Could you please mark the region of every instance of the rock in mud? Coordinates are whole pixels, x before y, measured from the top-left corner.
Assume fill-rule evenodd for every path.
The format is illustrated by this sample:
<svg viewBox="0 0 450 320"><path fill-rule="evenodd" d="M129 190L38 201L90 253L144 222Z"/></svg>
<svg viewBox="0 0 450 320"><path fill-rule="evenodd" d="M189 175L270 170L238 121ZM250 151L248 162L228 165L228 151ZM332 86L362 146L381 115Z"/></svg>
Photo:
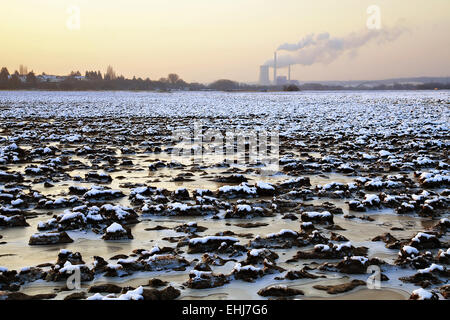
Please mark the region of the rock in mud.
<svg viewBox="0 0 450 320"><path fill-rule="evenodd" d="M301 217L302 221L307 222L311 222L319 224L333 224L333 214L327 211L322 211L324 212L302 212Z"/></svg>
<svg viewBox="0 0 450 320"><path fill-rule="evenodd" d="M112 182L112 180L111 176L105 173L89 172L85 175L85 179L87 182L102 183L108 183Z"/></svg>
<svg viewBox="0 0 450 320"><path fill-rule="evenodd" d="M100 285L94 285L90 287L89 286L88 292L91 293L118 293L122 292L122 287L119 286L114 284L102 284Z"/></svg>
<svg viewBox="0 0 450 320"><path fill-rule="evenodd" d="M418 249L430 249L439 248L441 247L441 243L437 237L433 234L421 232L419 232L416 236L412 238L409 244L409 245Z"/></svg>
<svg viewBox="0 0 450 320"><path fill-rule="evenodd" d="M156 271L167 270L171 269L172 270L177 270L179 271L186 270L184 269L191 264L184 258L168 254L170 255L158 255L152 256L145 261L146 265L145 266L145 271Z"/></svg>
<svg viewBox="0 0 450 320"><path fill-rule="evenodd" d="M202 271L192 270L189 274L189 279L186 283L187 287L194 289L202 289L213 288L222 286L230 281L228 277L222 274L215 274L211 272L207 271Z"/></svg>
<svg viewBox="0 0 450 320"><path fill-rule="evenodd" d="M352 280L351 282L337 285L317 285L313 286L313 288L326 291L329 294L337 294L346 292L352 290L358 286L365 286L367 282L360 280Z"/></svg>
<svg viewBox="0 0 450 320"><path fill-rule="evenodd" d="M245 262L245 264L260 264L264 262L266 260L272 263L277 259L279 258L278 254L275 253L275 252L268 249L263 248L261 249L253 249L248 251L247 254L247 258Z"/></svg>
<svg viewBox="0 0 450 320"><path fill-rule="evenodd" d="M245 223L237 223L236 226L243 228L256 228L266 226L269 224L267 223L263 223L257 222L255 223L249 222Z"/></svg>
<svg viewBox="0 0 450 320"><path fill-rule="evenodd" d="M331 243L325 244L318 244L314 246L313 250L309 251L299 251L288 261L297 261L300 259L335 259L342 258L354 255L359 256L367 254L369 248L363 247L355 247L349 242L341 244L335 244Z"/></svg>
<svg viewBox="0 0 450 320"><path fill-rule="evenodd" d="M296 178L290 179L281 183L280 186L281 188L290 189L303 186L307 187L311 186L310 179L309 177L298 177Z"/></svg>
<svg viewBox="0 0 450 320"><path fill-rule="evenodd" d="M442 295L445 299L450 299L450 285L445 285L441 287L440 286L439 290Z"/></svg>
<svg viewBox="0 0 450 320"><path fill-rule="evenodd" d="M262 277L264 275L264 271L262 268L256 267L252 265L248 265L242 266L242 264L241 263L237 263L234 267L232 271L232 274L236 280L242 280L248 282L252 282L258 278Z"/></svg>
<svg viewBox="0 0 450 320"><path fill-rule="evenodd" d="M177 289L171 286L161 290L153 289L144 289L143 292L142 296L144 297L144 300L174 300L180 296L181 292Z"/></svg>
<svg viewBox="0 0 450 320"><path fill-rule="evenodd" d="M3 300L15 301L20 300L18 301L27 300L45 300L52 299L56 297L56 294L52 293L48 294L43 294L29 295L24 293L18 292L0 292L0 301Z"/></svg>
<svg viewBox="0 0 450 320"><path fill-rule="evenodd" d="M180 225L175 227L174 229L176 232L189 233L205 232L208 228L201 226L198 225L197 222L191 222L189 223Z"/></svg>
<svg viewBox="0 0 450 320"><path fill-rule="evenodd" d="M84 292L77 292L70 294L63 299L68 301L71 300L82 300L86 299L86 293Z"/></svg>
<svg viewBox="0 0 450 320"><path fill-rule="evenodd" d="M393 236L389 233L384 233L383 235L377 236L372 239L372 241L382 241L386 243L386 248L391 249L399 249L400 247L400 241Z"/></svg>
<svg viewBox="0 0 450 320"><path fill-rule="evenodd" d="M302 290L286 287L288 286L280 285L274 285L262 289L258 291L258 295L265 297L270 296L279 297L283 297L299 295L304 295L304 293Z"/></svg>
<svg viewBox="0 0 450 320"><path fill-rule="evenodd" d="M257 236L255 239L250 241L249 246L256 249L263 248L270 248L275 249L290 248L293 246L304 246L303 240L299 238L299 234L295 231L287 229L282 229L277 233L273 233L269 234L264 237Z"/></svg>
<svg viewBox="0 0 450 320"><path fill-rule="evenodd" d="M41 268L35 267L25 267L27 268L22 268L18 273L16 277L16 279L22 283L27 283L46 278L47 272L43 271Z"/></svg>
<svg viewBox="0 0 450 320"><path fill-rule="evenodd" d="M67 243L72 243L73 241L66 232L62 231L64 232L52 232L35 234L30 237L29 241L29 245L49 245Z"/></svg>
<svg viewBox="0 0 450 320"><path fill-rule="evenodd" d="M0 227L22 227L29 226L29 225L26 221L25 217L21 215L16 215L8 217L6 216L0 215Z"/></svg>
<svg viewBox="0 0 450 320"><path fill-rule="evenodd" d="M118 190L114 190L108 189L101 187L94 187L86 193L85 192L83 196L86 200L91 201L112 200L120 198L125 196L122 191Z"/></svg>
<svg viewBox="0 0 450 320"><path fill-rule="evenodd" d="M409 299L412 300L439 300L439 296L434 292L431 292L421 288L413 291Z"/></svg>
<svg viewBox="0 0 450 320"><path fill-rule="evenodd" d="M422 269L427 267L431 265L435 260L432 254L428 251L424 253L420 253L416 248L406 245L401 248L399 252L398 257L395 262L395 264L405 267L411 267L417 269Z"/></svg>
<svg viewBox="0 0 450 320"><path fill-rule="evenodd" d="M92 281L94 278L94 274L92 270L87 266L83 264L74 265L68 261L61 267L56 265L47 273L46 278L47 281L64 281L68 279L72 275L75 273L80 273L80 281L84 282L87 281Z"/></svg>
<svg viewBox="0 0 450 320"><path fill-rule="evenodd" d="M154 287L158 287L165 286L169 283L166 281L164 281L160 279L154 278L153 278L149 280L148 285L149 286Z"/></svg>
<svg viewBox="0 0 450 320"><path fill-rule="evenodd" d="M437 257L438 262L444 264L449 264L450 262L450 248L449 248L445 251L441 249L439 251Z"/></svg>
<svg viewBox="0 0 450 320"><path fill-rule="evenodd" d="M419 269L417 273L411 276L407 277L400 277L399 279L405 282L413 283L419 285L423 287L427 287L431 284L438 284L442 283L438 276L449 279L450 273L445 266L437 265L438 264L433 264L428 267L423 269Z"/></svg>
<svg viewBox="0 0 450 320"><path fill-rule="evenodd" d="M306 279L311 279L324 278L327 276L321 275L317 275L310 273L305 269L307 268L304 268L300 270L291 270L287 272L284 278L289 280Z"/></svg>
<svg viewBox="0 0 450 320"><path fill-rule="evenodd" d="M109 226L105 231L106 231L104 235L103 234L102 239L107 240L118 240L133 239L133 237L129 228L125 228L121 225L115 222Z"/></svg>
<svg viewBox="0 0 450 320"><path fill-rule="evenodd" d="M207 237L191 239L188 244L188 253L193 254L191 253L196 253L213 252L217 250L224 245L229 246L239 242L237 238L226 236L207 236Z"/></svg>
<svg viewBox="0 0 450 320"><path fill-rule="evenodd" d="M340 262L336 265L337 268L340 272L348 274L365 274L368 266L369 265L368 260L366 257L358 256L352 256L350 257L346 257Z"/></svg>

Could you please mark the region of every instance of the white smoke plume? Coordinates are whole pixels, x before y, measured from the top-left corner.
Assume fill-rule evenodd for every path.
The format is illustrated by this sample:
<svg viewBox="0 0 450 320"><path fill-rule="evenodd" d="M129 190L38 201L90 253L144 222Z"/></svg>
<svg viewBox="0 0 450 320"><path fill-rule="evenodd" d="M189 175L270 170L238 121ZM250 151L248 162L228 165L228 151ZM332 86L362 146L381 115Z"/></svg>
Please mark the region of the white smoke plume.
<svg viewBox="0 0 450 320"><path fill-rule="evenodd" d="M278 53L277 62L277 67L280 68L296 64L307 65L311 65L315 63L322 63L327 64L332 62L345 53L350 53L354 56L358 49L367 44L372 42L379 45L384 43L393 41L399 37L406 29L402 27L397 27L389 29L385 28L380 30L369 30L358 33L352 33L343 37L332 37L329 33L313 34L308 35L302 39L297 43L286 43L279 46L277 51L287 51L291 53L282 55ZM271 60L266 61L265 65L273 67L274 62L272 58Z"/></svg>
<svg viewBox="0 0 450 320"><path fill-rule="evenodd" d="M288 51L297 51L306 47L311 46L317 44L318 41L325 40L329 38L329 33L323 33L316 36L314 34L310 34L306 36L297 43L295 44L286 43L281 45L277 48L277 51L283 50Z"/></svg>

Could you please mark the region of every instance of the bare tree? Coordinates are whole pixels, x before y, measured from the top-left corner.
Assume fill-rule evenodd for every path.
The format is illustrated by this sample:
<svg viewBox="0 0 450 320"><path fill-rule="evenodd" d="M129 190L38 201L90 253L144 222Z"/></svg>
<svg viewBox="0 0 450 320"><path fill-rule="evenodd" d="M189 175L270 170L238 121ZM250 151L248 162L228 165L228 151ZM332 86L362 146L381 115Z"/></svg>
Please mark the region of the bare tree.
<svg viewBox="0 0 450 320"><path fill-rule="evenodd" d="M116 74L112 66L110 65L108 65L106 73L104 78L107 79L112 80L116 79Z"/></svg>
<svg viewBox="0 0 450 320"><path fill-rule="evenodd" d="M37 81L36 77L33 71L29 72L26 76L26 82L30 84L35 84Z"/></svg>
<svg viewBox="0 0 450 320"><path fill-rule="evenodd" d="M172 84L178 83L176 82L179 80L179 76L176 74L172 73L168 75L168 81Z"/></svg>
<svg viewBox="0 0 450 320"><path fill-rule="evenodd" d="M0 79L3 80L7 81L9 77L10 74L7 68L5 67L3 67L0 72Z"/></svg>

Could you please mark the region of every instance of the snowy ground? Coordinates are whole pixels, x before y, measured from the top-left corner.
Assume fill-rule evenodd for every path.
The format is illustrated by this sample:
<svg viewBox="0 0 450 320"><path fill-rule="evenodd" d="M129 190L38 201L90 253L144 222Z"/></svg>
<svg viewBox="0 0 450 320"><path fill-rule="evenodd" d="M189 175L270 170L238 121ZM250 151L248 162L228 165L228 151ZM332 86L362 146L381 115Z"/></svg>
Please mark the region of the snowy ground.
<svg viewBox="0 0 450 320"><path fill-rule="evenodd" d="M270 297L258 291L278 283L304 292L292 297L304 299L347 297L373 299L377 297L397 299L408 298L414 290L424 287L416 296L445 298L448 278L449 248L448 226L450 175L448 153L449 139L450 91L249 93L194 92L155 93L115 92L67 92L1 91L0 96L0 289L0 299L18 291L32 295L57 290L56 300L77 292L84 297L94 296L89 287L109 283L136 288L115 296L125 299L139 299L147 294L138 287L147 285L150 278L160 278L178 291L180 299L264 299ZM171 137L175 129L191 129L199 122L204 126L201 138L205 139L207 129L246 131L253 129L280 132L279 171L271 175L261 175L261 164L224 165L219 157L207 156L199 166L188 159L173 156ZM368 278L369 265L379 265L381 273L387 276L378 292L361 285L342 293L329 293L320 285L330 286ZM74 291L59 291L74 269L81 269L82 287ZM101 266L99 255L107 263ZM6 270L18 270L16 276Z"/></svg>

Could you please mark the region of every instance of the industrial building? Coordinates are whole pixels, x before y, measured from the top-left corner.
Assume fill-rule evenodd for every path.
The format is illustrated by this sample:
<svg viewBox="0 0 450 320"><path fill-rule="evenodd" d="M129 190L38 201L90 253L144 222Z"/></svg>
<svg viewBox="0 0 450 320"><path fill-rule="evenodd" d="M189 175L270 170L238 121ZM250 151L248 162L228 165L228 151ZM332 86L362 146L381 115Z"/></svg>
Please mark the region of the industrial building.
<svg viewBox="0 0 450 320"><path fill-rule="evenodd" d="M294 80L291 80L291 65L288 65L288 70L287 76L277 76L277 52L275 52L274 55L273 64L272 69L273 67L273 80L271 81L269 77L269 72L270 66L268 65L264 65L260 66L259 83L261 85L266 85L264 86L272 85L270 84L279 86L289 84L298 84L298 81Z"/></svg>
<svg viewBox="0 0 450 320"><path fill-rule="evenodd" d="M276 81L276 85L278 86L282 86L288 84L288 80L286 76L277 76Z"/></svg>
<svg viewBox="0 0 450 320"><path fill-rule="evenodd" d="M270 85L269 72L269 66L263 65L261 66L260 67L260 72L259 83L262 85Z"/></svg>

